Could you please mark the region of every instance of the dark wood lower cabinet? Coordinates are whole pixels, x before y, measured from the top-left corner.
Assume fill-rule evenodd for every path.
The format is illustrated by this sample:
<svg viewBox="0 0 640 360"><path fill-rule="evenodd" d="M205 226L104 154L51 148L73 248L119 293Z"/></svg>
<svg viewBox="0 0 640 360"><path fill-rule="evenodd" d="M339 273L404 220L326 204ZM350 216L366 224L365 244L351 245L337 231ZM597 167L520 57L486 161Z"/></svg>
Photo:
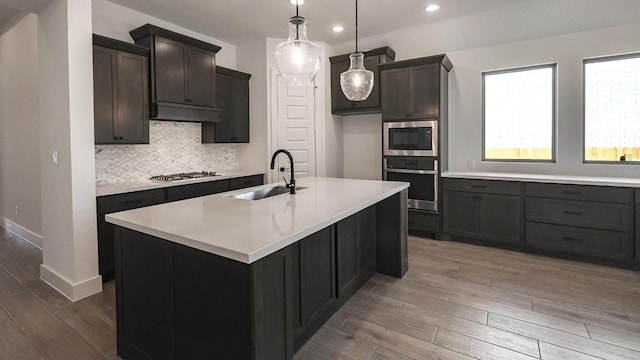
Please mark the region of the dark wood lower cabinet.
<svg viewBox="0 0 640 360"><path fill-rule="evenodd" d="M102 275L103 281L107 281L114 278L114 243L113 236L115 226L105 221L105 214L159 204L165 202L165 193L164 189L156 189L122 194L98 197L97 200L97 224L99 267L99 274Z"/></svg>
<svg viewBox="0 0 640 360"><path fill-rule="evenodd" d="M517 182L509 181L445 178L443 182L443 239L478 242L484 244L500 246L540 254L623 267L637 268L640 264L640 189L627 188L606 186Z"/></svg>
<svg viewBox="0 0 640 360"><path fill-rule="evenodd" d="M230 189L229 180L220 180L216 181L200 183L171 187L167 188L167 202L182 200L197 197L215 194L231 190Z"/></svg>
<svg viewBox="0 0 640 360"><path fill-rule="evenodd" d="M227 191L261 185L264 183L264 175L253 175L236 178L221 180L157 189L97 197L97 219L99 262L99 273L105 282L114 278L114 245L113 240L114 226L105 221L105 214L159 204L167 202L214 194Z"/></svg>
<svg viewBox="0 0 640 360"><path fill-rule="evenodd" d="M640 205L636 205L635 212L635 258L636 262L640 263Z"/></svg>
<svg viewBox="0 0 640 360"><path fill-rule="evenodd" d="M444 212L443 231L447 239L455 237L467 240L518 245L521 239L521 203L520 196L454 191L443 191L443 206Z"/></svg>
<svg viewBox="0 0 640 360"><path fill-rule="evenodd" d="M332 225L251 264L242 263L121 227L115 226L118 355L123 359L178 359L291 360L295 351L303 345L375 271L394 276L406 273L406 190L337 223ZM379 258L401 257L380 264ZM344 281L349 285L341 289L338 284Z"/></svg>

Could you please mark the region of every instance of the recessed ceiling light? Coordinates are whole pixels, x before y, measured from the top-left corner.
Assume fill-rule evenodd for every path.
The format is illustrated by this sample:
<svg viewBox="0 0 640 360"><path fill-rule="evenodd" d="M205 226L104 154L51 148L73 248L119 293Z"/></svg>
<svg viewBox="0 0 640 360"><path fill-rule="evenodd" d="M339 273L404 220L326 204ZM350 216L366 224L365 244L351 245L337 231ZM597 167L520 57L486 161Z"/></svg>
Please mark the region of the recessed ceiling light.
<svg viewBox="0 0 640 360"><path fill-rule="evenodd" d="M344 27L340 26L341 25L337 25L332 28L332 31L338 33L344 31Z"/></svg>
<svg viewBox="0 0 640 360"><path fill-rule="evenodd" d="M294 5L302 5L304 2L304 0L290 0L290 3Z"/></svg>
<svg viewBox="0 0 640 360"><path fill-rule="evenodd" d="M433 12L438 10L440 7L440 6L436 4L431 4L433 5L428 5L425 9L425 11L429 12ZM292 0L294 1L296 0Z"/></svg>

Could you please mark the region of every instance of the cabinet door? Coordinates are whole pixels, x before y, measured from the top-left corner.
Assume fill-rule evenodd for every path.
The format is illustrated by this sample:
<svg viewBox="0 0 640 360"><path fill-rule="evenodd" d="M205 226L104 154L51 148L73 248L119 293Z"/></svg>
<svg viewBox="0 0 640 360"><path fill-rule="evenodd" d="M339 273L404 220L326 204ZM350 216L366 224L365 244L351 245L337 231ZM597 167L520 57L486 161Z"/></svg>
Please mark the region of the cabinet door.
<svg viewBox="0 0 640 360"><path fill-rule="evenodd" d="M435 118L439 117L440 87L440 81L439 74L440 64L427 64L429 65L418 66L411 68L411 81L410 90L411 106L407 115L408 118Z"/></svg>
<svg viewBox="0 0 640 360"><path fill-rule="evenodd" d="M232 104L233 114L233 130L228 142L243 143L250 143L250 130L249 107L249 80L233 78L232 87L233 100Z"/></svg>
<svg viewBox="0 0 640 360"><path fill-rule="evenodd" d="M358 287L365 282L375 273L376 267L376 242L377 238L376 225L376 206L372 206L363 210L356 214L357 222L358 264L360 281L359 282Z"/></svg>
<svg viewBox="0 0 640 360"><path fill-rule="evenodd" d="M640 263L640 205L636 205L635 212L635 260ZM636 191L636 194L638 194L638 191Z"/></svg>
<svg viewBox="0 0 640 360"><path fill-rule="evenodd" d="M359 269L358 258L359 260L358 237L357 231L358 229L357 215L353 215L337 223L337 236L336 240L337 262L338 284L338 297L345 300L357 291Z"/></svg>
<svg viewBox="0 0 640 360"><path fill-rule="evenodd" d="M114 85L116 81L115 64L117 51L97 46L93 47L93 71L94 93L94 122L95 144L110 144L116 141L115 135L116 97L116 88Z"/></svg>
<svg viewBox="0 0 640 360"><path fill-rule="evenodd" d="M148 61L146 57L122 52L118 52L117 61L117 68L118 80L117 84L118 124L118 134L120 143L136 144L149 142L148 126L149 109L148 100Z"/></svg>
<svg viewBox="0 0 640 360"><path fill-rule="evenodd" d="M206 142L230 142L230 139L233 137L235 116L234 118L233 78L229 76L221 74L216 74L216 101L220 110L219 115L219 119L220 121L214 124L203 124L203 140ZM205 135L205 131L213 131L214 135L213 141L209 141Z"/></svg>
<svg viewBox="0 0 640 360"><path fill-rule="evenodd" d="M382 118L389 121L406 119L410 111L410 73L409 69L404 68L402 69L395 69L383 71L381 75L382 87L381 91L382 101Z"/></svg>
<svg viewBox="0 0 640 360"><path fill-rule="evenodd" d="M105 214L99 214L96 216L98 217L97 226L98 245L99 265L99 275L101 273L103 282L112 279L114 276L114 266L115 262L114 253L114 225L105 221Z"/></svg>
<svg viewBox="0 0 640 360"><path fill-rule="evenodd" d="M215 54L209 51L193 47L188 47L188 97L188 103L194 105L215 107L216 103L216 87Z"/></svg>
<svg viewBox="0 0 640 360"><path fill-rule="evenodd" d="M160 37L155 37L155 99L159 102L165 102L185 104L188 103L187 82L187 59L186 45L181 43Z"/></svg>
<svg viewBox="0 0 640 360"><path fill-rule="evenodd" d="M449 235L457 236L469 239L475 238L477 233L477 212L478 214L477 203L480 195L473 193L450 191L443 191L443 232Z"/></svg>
<svg viewBox="0 0 640 360"><path fill-rule="evenodd" d="M482 240L502 243L519 244L521 237L521 204L519 196L499 195L493 195L481 194L482 199L479 202L479 209L478 213L479 219L479 231L478 238Z"/></svg>
<svg viewBox="0 0 640 360"><path fill-rule="evenodd" d="M335 266L334 257L335 251L333 233L333 227L328 227L300 241L300 269L301 291L301 307L302 321L305 326L312 328L321 326L324 321L326 316L331 313L332 307L336 303L335 280Z"/></svg>
<svg viewBox="0 0 640 360"><path fill-rule="evenodd" d="M220 122L215 124L215 143L249 143L249 81L244 79L236 78L220 74L217 74L216 99L220 112Z"/></svg>

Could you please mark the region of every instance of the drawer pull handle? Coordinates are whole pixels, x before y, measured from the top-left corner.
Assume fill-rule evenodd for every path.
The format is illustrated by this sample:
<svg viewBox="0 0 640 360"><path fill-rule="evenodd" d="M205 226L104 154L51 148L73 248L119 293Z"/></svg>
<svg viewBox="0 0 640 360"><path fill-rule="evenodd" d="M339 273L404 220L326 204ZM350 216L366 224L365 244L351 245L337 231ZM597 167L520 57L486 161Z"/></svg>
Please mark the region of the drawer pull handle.
<svg viewBox="0 0 640 360"><path fill-rule="evenodd" d="M485 189L486 187L486 185L471 185L472 189L473 188Z"/></svg>
<svg viewBox="0 0 640 360"><path fill-rule="evenodd" d="M568 237L564 237L562 238L566 241L577 242L582 242L583 240L578 238Z"/></svg>
<svg viewBox="0 0 640 360"><path fill-rule="evenodd" d="M582 192L580 191L570 191L568 190L563 192L567 195L582 195Z"/></svg>
<svg viewBox="0 0 640 360"><path fill-rule="evenodd" d="M141 203L144 200L142 199L138 199L134 200L129 200L125 201L125 204L128 205Z"/></svg>
<svg viewBox="0 0 640 360"><path fill-rule="evenodd" d="M582 216L583 214L581 212L571 211L563 211L564 214L567 215Z"/></svg>

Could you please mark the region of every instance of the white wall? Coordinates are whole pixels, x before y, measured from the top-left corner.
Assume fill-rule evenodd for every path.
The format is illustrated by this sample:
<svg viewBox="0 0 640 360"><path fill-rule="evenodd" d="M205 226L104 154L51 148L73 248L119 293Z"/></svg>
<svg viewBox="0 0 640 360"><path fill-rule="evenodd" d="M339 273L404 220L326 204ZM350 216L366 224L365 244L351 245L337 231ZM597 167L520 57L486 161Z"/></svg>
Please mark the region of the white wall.
<svg viewBox="0 0 640 360"><path fill-rule="evenodd" d="M93 12L93 32L97 34L113 38L132 43L133 41L129 34L130 31L142 25L149 23L173 31L210 43L223 47L216 55L216 63L220 66L236 69L236 46L232 44L198 33L188 29L154 17L110 2L106 0L92 0Z"/></svg>
<svg viewBox="0 0 640 360"><path fill-rule="evenodd" d="M267 120L269 111L268 96L267 92L269 83L268 79L267 60L267 44L266 40L258 40L253 42L242 44L237 46L238 62L238 70L251 74L249 101L250 110L249 114L250 118L250 143L239 145L240 163L243 168L249 168L267 172L268 162L268 147L267 143L268 139Z"/></svg>
<svg viewBox="0 0 640 360"><path fill-rule="evenodd" d="M343 174L345 178L382 180L382 119L380 114L371 114L369 115L358 115L342 116L343 142Z"/></svg>
<svg viewBox="0 0 640 360"><path fill-rule="evenodd" d="M640 175L640 168L632 165L586 165L582 163L582 58L640 51L636 36L640 30L640 2L628 0L609 2L603 8L601 2L593 0L568 0L561 2L542 0L549 6L540 6L540 2L525 3L438 23L425 25L361 40L364 48L389 46L397 52L397 60L447 53L453 64L449 87L449 135L447 147L450 171L484 171L630 177ZM558 62L558 163L552 164L482 162L481 77L482 71L550 62ZM344 138L344 161L345 177L364 177L380 170L380 157L369 156L375 148L381 146L382 132L373 133L380 121L379 115L364 115L358 118L352 116L343 118ZM337 53L348 53L353 45L349 42L333 46ZM468 169L468 160L475 160L475 169ZM369 148L370 152L362 152L363 147Z"/></svg>
<svg viewBox="0 0 640 360"><path fill-rule="evenodd" d="M6 219L3 224L20 226L13 229L37 245L42 247L42 240L40 235L42 231L41 214L39 123L38 96L38 60L37 37L37 15L31 14L22 18L19 22L0 37L0 218Z"/></svg>
<svg viewBox="0 0 640 360"><path fill-rule="evenodd" d="M455 52L449 54L455 70L451 75L450 102L449 171L467 171L468 160L475 160L477 165L474 171L488 171L574 175L636 177L640 172L640 167L629 165L617 165L583 164L583 107L583 75L582 71L583 59L598 56L640 51L640 47L636 34L640 33L640 23L612 28L591 31ZM553 164L481 162L482 148L481 140L482 128L482 94L480 72L487 70L553 62L557 62L558 91L557 100L557 163Z"/></svg>

